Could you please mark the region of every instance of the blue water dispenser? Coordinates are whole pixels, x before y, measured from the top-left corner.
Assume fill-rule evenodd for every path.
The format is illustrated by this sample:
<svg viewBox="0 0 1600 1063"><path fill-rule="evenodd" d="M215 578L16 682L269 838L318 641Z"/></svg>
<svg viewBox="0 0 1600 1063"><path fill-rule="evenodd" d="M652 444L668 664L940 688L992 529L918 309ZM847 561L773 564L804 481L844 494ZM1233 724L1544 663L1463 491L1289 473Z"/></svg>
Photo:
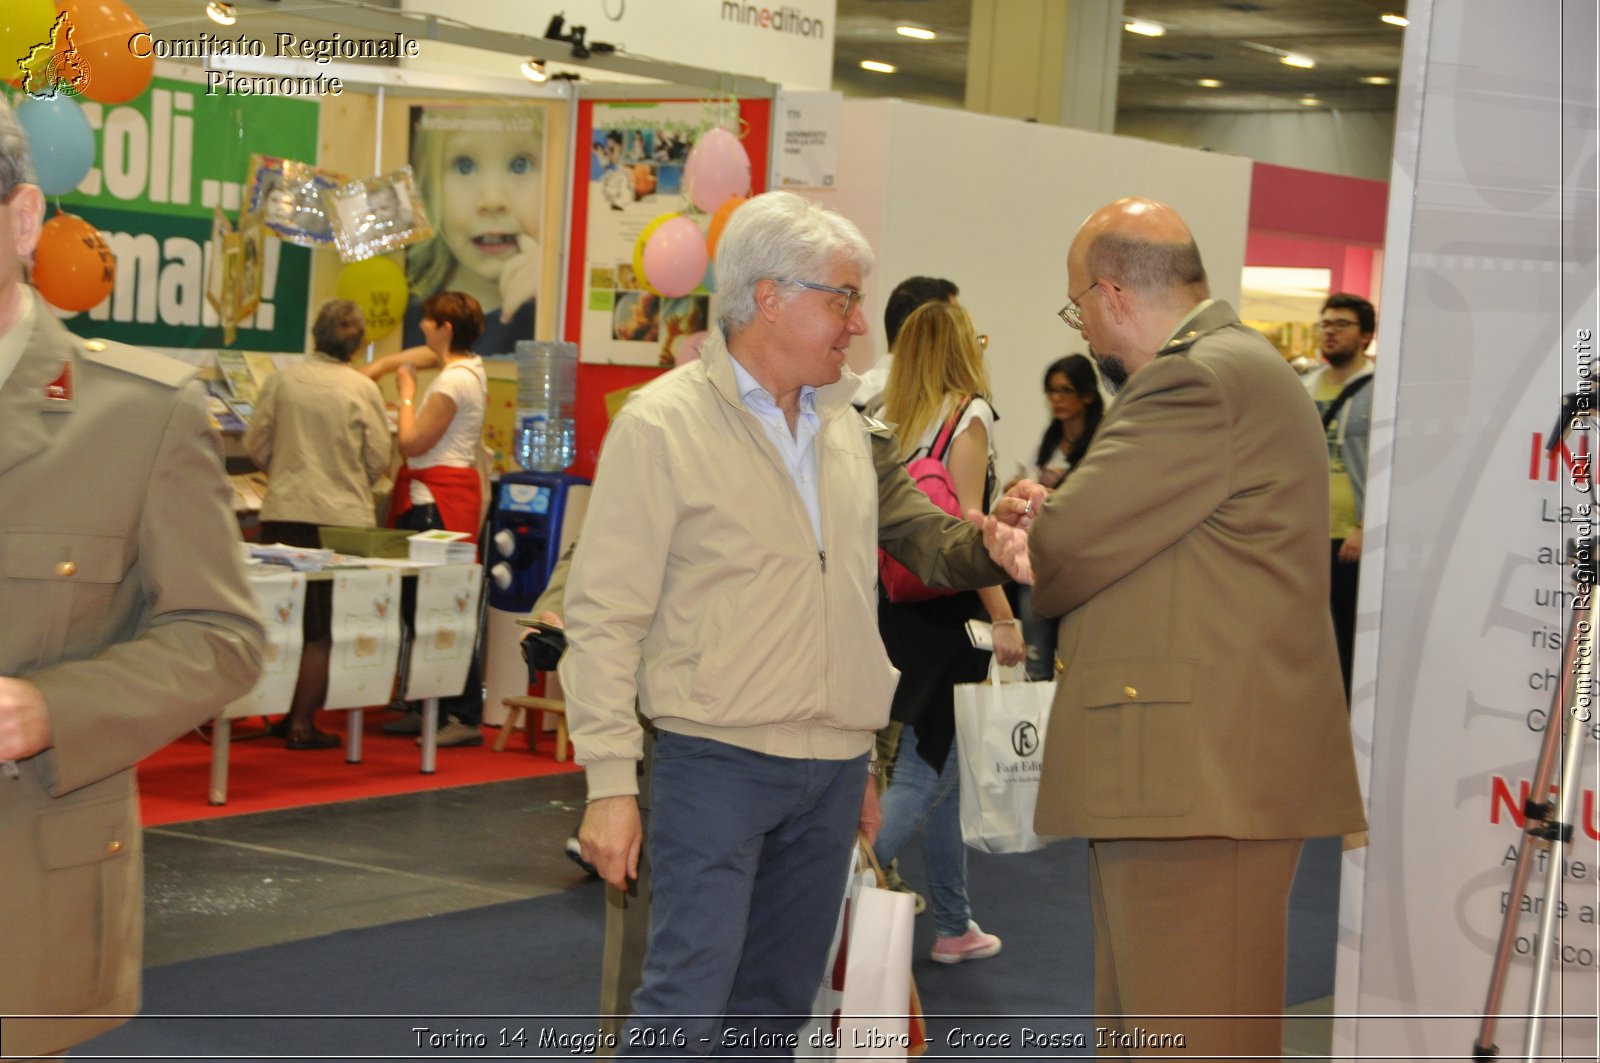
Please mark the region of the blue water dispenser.
<svg viewBox="0 0 1600 1063"><path fill-rule="evenodd" d="M546 586L567 538L560 534L568 512L569 497L589 486L589 480L560 473L527 471L502 473L493 507L486 556L489 572L490 606L508 612L526 614Z"/></svg>

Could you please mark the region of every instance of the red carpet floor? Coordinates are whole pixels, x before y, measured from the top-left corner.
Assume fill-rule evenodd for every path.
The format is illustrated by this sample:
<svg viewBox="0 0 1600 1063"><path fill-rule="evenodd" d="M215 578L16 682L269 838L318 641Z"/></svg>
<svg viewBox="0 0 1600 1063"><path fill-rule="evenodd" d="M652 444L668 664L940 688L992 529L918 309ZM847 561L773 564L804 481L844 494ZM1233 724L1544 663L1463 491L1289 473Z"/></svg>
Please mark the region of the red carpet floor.
<svg viewBox="0 0 1600 1063"><path fill-rule="evenodd" d="M419 772L420 751L413 738L382 735L380 724L396 717L387 711L365 712L361 764L346 763L343 746L323 750L287 751L282 739L271 737L242 738L262 731L262 720L252 718L233 721L226 805L208 804L211 746L209 734L191 733L141 762L138 768L143 820L147 826L537 776L579 770L570 758L564 764L554 761L554 735L539 734L536 751L530 751L523 733L514 734L501 754L491 750L499 729L484 727L485 743L479 747L439 749L435 774L425 775ZM320 713L316 725L343 738L347 713Z"/></svg>

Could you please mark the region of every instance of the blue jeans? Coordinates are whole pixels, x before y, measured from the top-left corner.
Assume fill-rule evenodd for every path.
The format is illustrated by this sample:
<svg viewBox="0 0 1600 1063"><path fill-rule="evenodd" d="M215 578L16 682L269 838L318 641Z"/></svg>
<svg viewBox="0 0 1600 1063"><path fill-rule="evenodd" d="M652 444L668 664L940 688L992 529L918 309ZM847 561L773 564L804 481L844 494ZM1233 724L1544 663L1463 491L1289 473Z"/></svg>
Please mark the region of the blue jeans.
<svg viewBox="0 0 1600 1063"><path fill-rule="evenodd" d="M840 908L866 784L866 757L837 761L777 757L663 730L657 735L649 842L652 880L650 940L641 982L617 1056L692 1059L717 1054L793 1056L789 1041L809 1019Z"/></svg>
<svg viewBox="0 0 1600 1063"><path fill-rule="evenodd" d="M971 913L967 892L966 852L962 835L959 808L959 764L956 744L953 740L943 770L936 774L916 751L917 741L914 729L904 726L890 781L882 799L883 822L874 851L883 865L896 858L913 836L920 832L937 935L941 937L957 937L966 934Z"/></svg>

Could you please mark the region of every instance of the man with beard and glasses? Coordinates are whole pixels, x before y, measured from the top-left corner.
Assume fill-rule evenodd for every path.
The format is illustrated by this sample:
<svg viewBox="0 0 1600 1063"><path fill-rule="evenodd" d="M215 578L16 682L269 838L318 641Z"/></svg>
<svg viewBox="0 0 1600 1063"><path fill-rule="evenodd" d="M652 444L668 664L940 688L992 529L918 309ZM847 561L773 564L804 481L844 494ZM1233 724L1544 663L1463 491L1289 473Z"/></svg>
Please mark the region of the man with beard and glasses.
<svg viewBox="0 0 1600 1063"><path fill-rule="evenodd" d="M1050 720L1035 827L1041 833L1089 838L1098 1049L1104 1056L1277 1057L1281 1052L1287 905L1303 839L1365 830L1350 733L1339 690L1323 543L1329 504L1325 441L1314 406L1293 370L1266 339L1242 324L1230 306L1212 299L1195 239L1171 206L1132 197L1104 206L1086 220L1068 250L1065 321L1083 332L1108 382L1120 386L1086 455L1054 493L1027 480L1012 488L985 526L985 538L1010 569L1033 579L1033 609L1042 616L1062 618L1056 647L1064 663Z"/></svg>
<svg viewBox="0 0 1600 1063"><path fill-rule="evenodd" d="M1323 305L1318 324L1321 352L1326 364L1308 373L1303 381L1320 411L1326 433L1330 490L1331 592L1330 599L1347 706L1350 698L1352 657L1363 528L1368 449L1372 409L1373 361L1365 354L1374 336L1376 321L1374 306L1366 299L1349 293L1332 294Z"/></svg>

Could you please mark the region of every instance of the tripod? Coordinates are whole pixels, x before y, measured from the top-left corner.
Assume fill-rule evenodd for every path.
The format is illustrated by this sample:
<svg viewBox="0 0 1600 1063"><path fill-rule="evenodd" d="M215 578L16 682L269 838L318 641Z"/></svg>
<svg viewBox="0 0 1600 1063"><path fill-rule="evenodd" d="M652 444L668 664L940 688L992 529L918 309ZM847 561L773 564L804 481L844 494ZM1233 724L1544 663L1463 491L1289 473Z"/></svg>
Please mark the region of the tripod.
<svg viewBox="0 0 1600 1063"><path fill-rule="evenodd" d="M1546 724L1538 762L1524 808L1524 825L1473 1058L1480 1063L1494 1059L1499 1053L1494 1037L1525 889L1532 870L1531 856L1535 848L1545 852L1547 858L1523 1058L1532 1061L1539 1058L1553 957L1556 952L1555 930L1566 852L1572 838L1584 747L1584 735L1596 713L1595 655L1600 632L1600 600L1597 596L1594 524L1595 514L1581 522L1584 533L1566 544L1576 590L1570 606L1560 682ZM1547 450L1556 451L1576 418L1594 412L1580 407L1576 393L1567 396ZM1594 499L1594 476L1586 458L1583 473L1588 499ZM1550 799L1550 786L1559 756L1561 774L1555 801Z"/></svg>

